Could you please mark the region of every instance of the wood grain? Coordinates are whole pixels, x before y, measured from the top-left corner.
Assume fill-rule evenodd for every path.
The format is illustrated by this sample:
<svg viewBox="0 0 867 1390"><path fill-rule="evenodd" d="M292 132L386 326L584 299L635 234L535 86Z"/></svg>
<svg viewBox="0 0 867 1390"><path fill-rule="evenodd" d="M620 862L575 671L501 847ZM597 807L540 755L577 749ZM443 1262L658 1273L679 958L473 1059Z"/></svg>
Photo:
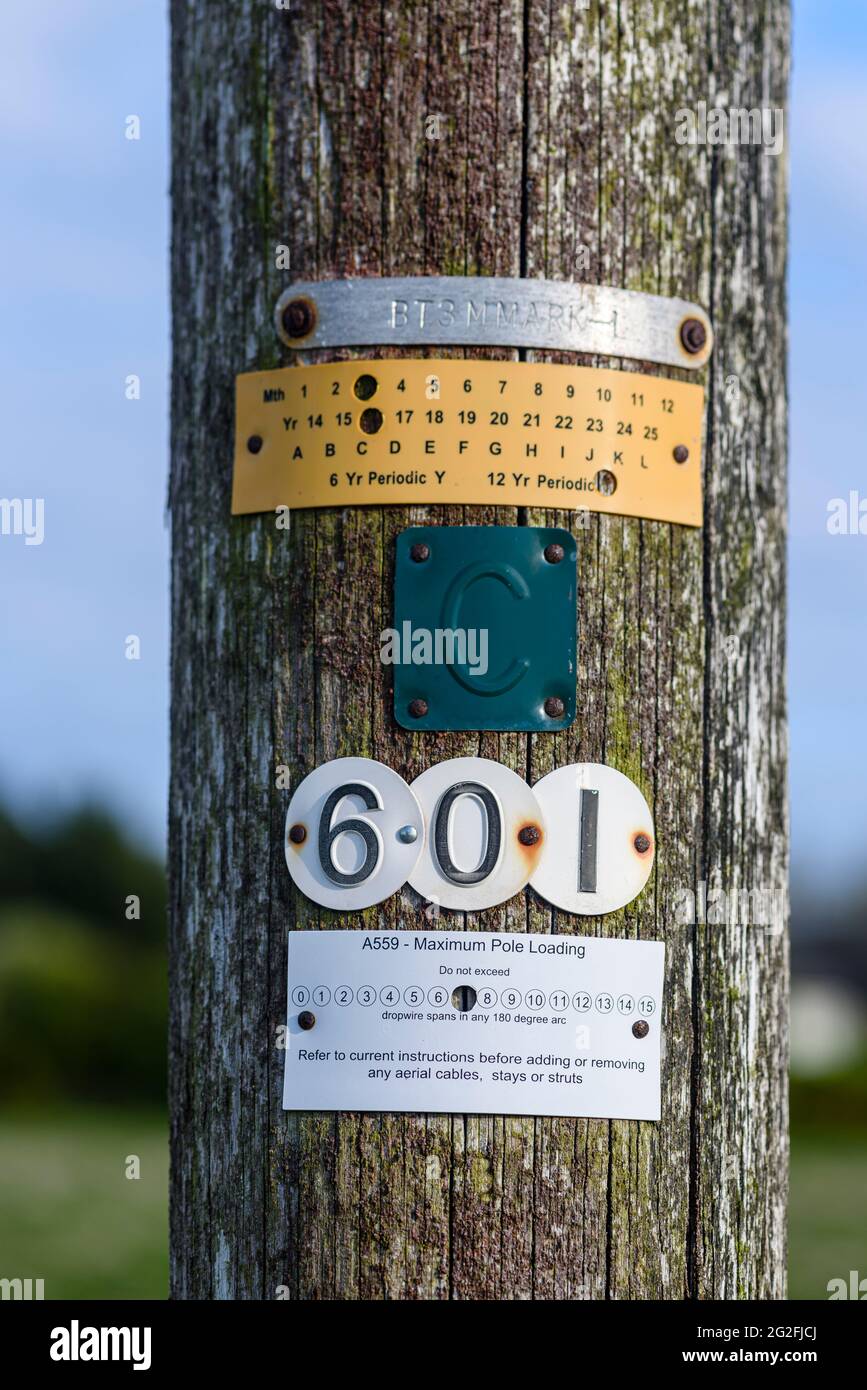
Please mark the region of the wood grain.
<svg viewBox="0 0 867 1390"><path fill-rule="evenodd" d="M173 242L171 891L172 1290L174 1298L411 1299L783 1298L785 1291L787 956L785 931L766 931L735 903L741 890L785 892L788 872L784 666L786 457L785 161L753 148L682 147L674 139L677 109L697 105L786 106L790 15L787 0L471 0L305 0L286 12L259 0L172 0ZM290 278L416 273L542 275L685 296L709 307L718 341L709 370L703 530L565 512L471 507L320 510L295 514L288 533L269 516L230 518L233 376L292 360L273 333L272 306ZM329 926L581 932L667 941L662 1123L411 1115L299 1115L281 1110L287 930ZM409 778L440 758L472 753L499 759L532 780L568 760L608 761L638 782L654 809L659 851L648 889L623 911L592 921L552 911L529 891L496 910L431 920L411 890L355 918L322 911L295 892L284 863L282 766L294 784L325 759L352 754L379 757ZM390 622L394 535L413 523L566 525L579 539L579 714L573 729L555 736L408 733L395 727L378 635ZM677 906L703 882L730 895L722 925L682 925ZM426 138L429 115L445 116L443 140ZM291 247L292 272L276 270L277 245Z"/></svg>

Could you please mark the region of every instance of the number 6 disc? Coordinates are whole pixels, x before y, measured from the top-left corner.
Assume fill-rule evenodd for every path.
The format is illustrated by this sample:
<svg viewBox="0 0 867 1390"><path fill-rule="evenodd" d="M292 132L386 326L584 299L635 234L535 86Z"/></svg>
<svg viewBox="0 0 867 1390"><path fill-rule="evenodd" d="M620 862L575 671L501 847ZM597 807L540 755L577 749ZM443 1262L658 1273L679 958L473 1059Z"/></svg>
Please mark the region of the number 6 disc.
<svg viewBox="0 0 867 1390"><path fill-rule="evenodd" d="M400 889L413 872L424 844L424 821L417 798L401 776L378 761L364 758L342 758L325 763L306 777L294 792L286 815L285 852L289 872L296 885L311 901L336 910L360 910L379 903Z"/></svg>
<svg viewBox="0 0 867 1390"><path fill-rule="evenodd" d="M544 776L533 788L548 827L546 852L530 878L531 887L548 902L565 911L585 915L598 915L614 911L632 901L643 889L651 871L655 850L654 827L649 807L638 787L622 773L605 765L581 763L560 768Z"/></svg>

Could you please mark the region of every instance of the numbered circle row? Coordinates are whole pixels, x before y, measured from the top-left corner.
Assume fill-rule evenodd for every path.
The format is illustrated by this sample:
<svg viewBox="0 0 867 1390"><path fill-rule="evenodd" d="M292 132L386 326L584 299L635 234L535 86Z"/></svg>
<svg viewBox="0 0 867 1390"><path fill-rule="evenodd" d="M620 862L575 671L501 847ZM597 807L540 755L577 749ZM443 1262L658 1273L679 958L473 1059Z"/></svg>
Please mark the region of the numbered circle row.
<svg viewBox="0 0 867 1390"><path fill-rule="evenodd" d="M616 910L635 898L648 880L654 857L654 831L650 810L639 788L619 771L601 764L570 764L548 773L531 787L514 770L487 758L463 757L434 764L416 777L411 786L394 770L369 758L338 758L315 769L296 788L287 811L285 853L292 879L306 896L322 906L341 911L363 910L384 900L407 885L428 901L450 911L480 911L507 901L529 884L542 898L564 911L595 916Z"/></svg>
<svg viewBox="0 0 867 1390"><path fill-rule="evenodd" d="M564 991L555 991L549 994L539 989L531 989L522 995L518 990L507 988L499 992L485 986L477 991L475 1004L487 1011L497 1006L510 1011L522 1006L537 1013L547 1006L554 1013L566 1013L570 1007L581 1014L595 1008L601 1015L616 1012L626 1016L636 1012L650 1017L656 1010L655 1000L647 995L636 1000L627 993L616 996L603 992L594 997L584 990L571 995ZM372 1006L378 1000L383 1006L393 1007L401 1002L414 1009L426 1003L442 1008L451 1000L451 991L442 985L434 986L425 993L422 987L415 985L408 986L401 992L397 986L387 985L378 989L368 984L354 989L347 985L338 985L333 990L321 985L310 987L299 985L292 989L291 998L294 1007L303 1008L312 1003L322 1008L333 1002L343 1008L355 1002L364 1007Z"/></svg>

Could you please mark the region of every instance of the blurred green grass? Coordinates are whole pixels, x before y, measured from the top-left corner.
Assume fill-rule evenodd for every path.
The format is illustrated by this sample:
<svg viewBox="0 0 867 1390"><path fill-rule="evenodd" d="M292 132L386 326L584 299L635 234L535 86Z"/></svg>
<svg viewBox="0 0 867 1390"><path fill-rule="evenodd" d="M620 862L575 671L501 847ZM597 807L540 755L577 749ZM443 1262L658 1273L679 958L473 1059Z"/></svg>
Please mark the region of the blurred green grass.
<svg viewBox="0 0 867 1390"><path fill-rule="evenodd" d="M867 1202L865 1198L865 1176L867 1172L867 1136L839 1134L820 1137L792 1135L789 1223L789 1299L828 1299L828 1280L840 1277L848 1281L850 1269L860 1270L861 1277L867 1277Z"/></svg>
<svg viewBox="0 0 867 1390"><path fill-rule="evenodd" d="M0 1117L0 1245L3 1277L44 1278L46 1298L166 1298L168 1277L167 1234L168 1131L166 1117L150 1112L115 1110L75 1110L38 1118L25 1114ZM827 1299L827 1282L857 1269L867 1277L867 1204L864 1199L864 1175L867 1170L867 1137L856 1135L796 1136L792 1143L789 1298ZM132 1181L124 1176L126 1157L136 1153L141 1161L141 1178Z"/></svg>
<svg viewBox="0 0 867 1390"><path fill-rule="evenodd" d="M165 1299L168 1286L166 1064L166 888L163 864L133 844L111 813L92 804L35 825L16 822L0 805L0 1277L44 1279L46 1298ZM128 1155L140 1158L140 1178L124 1176Z"/></svg>
<svg viewBox="0 0 867 1390"><path fill-rule="evenodd" d="M165 1299L168 1291L168 1125L164 1114L120 1108L92 1110L77 1109L34 1116L25 1113L0 1116L0 1277L45 1279L45 1299ZM140 1178L131 1180L124 1175L129 1154L140 1158Z"/></svg>

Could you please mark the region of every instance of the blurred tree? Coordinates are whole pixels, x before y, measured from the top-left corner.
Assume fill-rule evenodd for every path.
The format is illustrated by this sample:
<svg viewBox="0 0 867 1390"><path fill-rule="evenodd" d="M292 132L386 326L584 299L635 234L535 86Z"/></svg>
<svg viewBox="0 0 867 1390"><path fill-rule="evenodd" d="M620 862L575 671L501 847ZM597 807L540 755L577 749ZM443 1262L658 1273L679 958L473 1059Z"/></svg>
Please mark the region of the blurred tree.
<svg viewBox="0 0 867 1390"><path fill-rule="evenodd" d="M79 914L94 926L107 931L134 927L140 940L161 941L165 939L166 889L163 865L131 845L110 812L94 806L84 806L37 832L17 824L0 808L0 901L30 900ZM126 917L126 901L132 894L139 898L142 914L137 922Z"/></svg>
<svg viewBox="0 0 867 1390"><path fill-rule="evenodd" d="M122 1101L127 1104L163 1105L165 1096L166 974L164 938L166 893L163 866L131 845L109 812L88 806L35 833L0 809L0 1099L33 1105L66 1100ZM132 893L141 898L141 920L126 917L125 902Z"/></svg>

